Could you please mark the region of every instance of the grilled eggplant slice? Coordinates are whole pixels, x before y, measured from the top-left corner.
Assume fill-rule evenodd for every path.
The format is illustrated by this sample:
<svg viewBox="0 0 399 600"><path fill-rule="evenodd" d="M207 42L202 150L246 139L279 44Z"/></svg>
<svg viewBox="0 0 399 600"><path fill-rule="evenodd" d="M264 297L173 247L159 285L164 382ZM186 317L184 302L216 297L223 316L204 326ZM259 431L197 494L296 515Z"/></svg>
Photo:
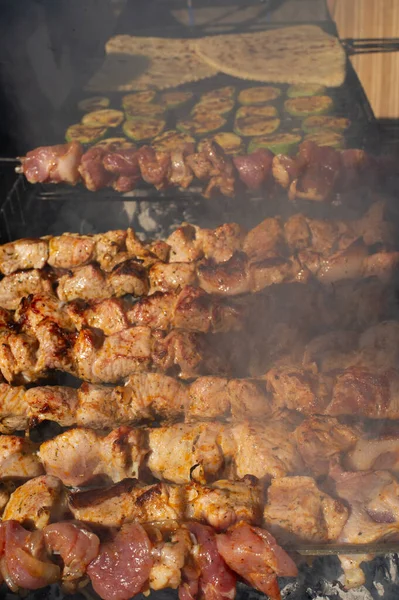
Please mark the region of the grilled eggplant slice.
<svg viewBox="0 0 399 600"><path fill-rule="evenodd" d="M200 102L207 102L211 100L224 98L227 99L232 99L235 97L236 89L234 86L223 86L225 87L218 88L205 93L201 95Z"/></svg>
<svg viewBox="0 0 399 600"><path fill-rule="evenodd" d="M136 117L138 118L133 118L127 121L123 124L123 132L128 138L138 142L144 141L153 138L161 133L165 127L166 123L163 119L145 118Z"/></svg>
<svg viewBox="0 0 399 600"><path fill-rule="evenodd" d="M212 113L207 115L204 113L200 113L196 115L195 119L190 119L182 120L177 123L177 129L182 132L191 135L203 136L217 131L223 127L226 123L226 119L220 115Z"/></svg>
<svg viewBox="0 0 399 600"><path fill-rule="evenodd" d="M170 92L166 92L161 95L161 102L169 109L176 108L190 101L193 97L193 93L190 91L172 91Z"/></svg>
<svg viewBox="0 0 399 600"><path fill-rule="evenodd" d="M310 83L308 84L297 84L289 86L287 91L287 95L289 98L306 97L318 95L324 95L326 91L326 87L318 84Z"/></svg>
<svg viewBox="0 0 399 600"><path fill-rule="evenodd" d="M270 118L278 116L278 112L275 106L269 105L258 105L256 106L242 106L237 110L236 115L236 119L244 117L254 116L265 117Z"/></svg>
<svg viewBox="0 0 399 600"><path fill-rule="evenodd" d="M122 137L116 137L112 138L106 138L102 140L95 144L96 147L101 147L110 152L115 152L119 150L131 149L135 149L136 145L132 142Z"/></svg>
<svg viewBox="0 0 399 600"><path fill-rule="evenodd" d="M110 104L110 99L106 97L100 96L96 96L81 100L78 104L78 109L84 112L89 112L98 110L108 108Z"/></svg>
<svg viewBox="0 0 399 600"><path fill-rule="evenodd" d="M234 128L234 132L238 135L246 137L260 136L274 133L280 127L280 121L277 117L271 118L260 117L255 115L255 116L242 117L235 120Z"/></svg>
<svg viewBox="0 0 399 600"><path fill-rule="evenodd" d="M279 97L282 93L280 89L276 87L270 86L261 86L257 87L253 87L245 89L240 92L238 96L238 101L240 104L247 105L263 104Z"/></svg>
<svg viewBox="0 0 399 600"><path fill-rule="evenodd" d="M303 118L314 115L321 115L329 113L333 108L333 100L328 96L313 96L309 97L293 98L285 101L284 106L286 112L292 116Z"/></svg>
<svg viewBox="0 0 399 600"><path fill-rule="evenodd" d="M152 145L156 150L161 151L169 151L177 149L187 149L187 151L194 151L195 145L195 138L190 135L186 133L180 132L176 130L167 130L154 138Z"/></svg>
<svg viewBox="0 0 399 600"><path fill-rule="evenodd" d="M226 154L233 155L239 154L245 150L245 147L242 138L234 133L228 132L220 132L209 138L205 138L199 142L198 147L199 153L203 148L205 142L209 140L214 141L223 149Z"/></svg>
<svg viewBox="0 0 399 600"><path fill-rule="evenodd" d="M117 110L113 109L102 109L100 110L94 111L86 114L82 119L82 124L91 127L117 127L121 124L124 119L124 115L122 111Z"/></svg>
<svg viewBox="0 0 399 600"><path fill-rule="evenodd" d="M302 123L302 128L306 133L310 133L317 132L321 130L328 130L340 132L346 131L350 126L352 122L348 119L343 117L325 116L312 116L305 119Z"/></svg>
<svg viewBox="0 0 399 600"><path fill-rule="evenodd" d="M344 136L340 133L335 131L327 130L323 130L317 132L311 133L306 136L305 135L305 139L315 142L319 146L327 146L332 147L337 149L341 149L345 147L345 141Z"/></svg>
<svg viewBox="0 0 399 600"><path fill-rule="evenodd" d="M204 113L208 115L211 113L217 114L224 115L228 113L234 108L235 104L234 99L228 98L217 98L205 101L201 101L194 106L190 114L195 118L198 114Z"/></svg>
<svg viewBox="0 0 399 600"><path fill-rule="evenodd" d="M156 96L156 92L152 90L148 90L125 95L122 98L122 106L125 110L130 107L139 104L146 104L152 102Z"/></svg>
<svg viewBox="0 0 399 600"><path fill-rule="evenodd" d="M302 135L291 133L280 133L280 134L257 137L251 140L248 146L248 153L251 153L260 148L267 148L275 154L291 154L296 151L299 144L302 140Z"/></svg>
<svg viewBox="0 0 399 600"><path fill-rule="evenodd" d="M125 111L126 118L129 119L139 117L149 118L158 117L162 116L165 111L164 107L158 104L145 103L143 104L137 104L126 108Z"/></svg>
<svg viewBox="0 0 399 600"><path fill-rule="evenodd" d="M83 144L93 144L99 141L104 138L108 131L108 127L91 127L80 124L74 124L66 130L65 138L67 142L77 141Z"/></svg>

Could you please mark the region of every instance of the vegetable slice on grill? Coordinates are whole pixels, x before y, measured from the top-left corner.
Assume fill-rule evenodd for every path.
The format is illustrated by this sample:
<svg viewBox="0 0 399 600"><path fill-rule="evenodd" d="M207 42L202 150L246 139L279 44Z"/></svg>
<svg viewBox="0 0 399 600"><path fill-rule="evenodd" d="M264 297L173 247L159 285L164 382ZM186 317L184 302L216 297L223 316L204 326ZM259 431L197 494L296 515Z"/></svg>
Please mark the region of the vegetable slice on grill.
<svg viewBox="0 0 399 600"><path fill-rule="evenodd" d="M115 127L119 126L122 122L124 118L123 112L118 110L112 109L101 109L103 110L94 111L86 114L82 119L82 124L87 126L96 127L102 126L111 127Z"/></svg>
<svg viewBox="0 0 399 600"><path fill-rule="evenodd" d="M207 102L211 100L223 98L230 99L234 98L236 90L235 86L223 86L225 87L218 88L205 93L201 95L200 102Z"/></svg>
<svg viewBox="0 0 399 600"><path fill-rule="evenodd" d="M133 118L127 121L123 124L123 131L128 138L138 142L150 139L160 134L165 127L166 123L163 119L147 119L136 117L138 118Z"/></svg>
<svg viewBox="0 0 399 600"><path fill-rule="evenodd" d="M304 139L315 142L319 146L329 146L337 149L341 149L345 147L345 142L344 138L342 134L338 132L329 130L323 130L308 134Z"/></svg>
<svg viewBox="0 0 399 600"><path fill-rule="evenodd" d="M242 106L237 110L236 115L236 119L244 117L255 116L264 117L268 117L270 118L275 117L279 114L275 106L269 105L263 105L251 106Z"/></svg>
<svg viewBox="0 0 399 600"><path fill-rule="evenodd" d="M319 115L326 114L332 110L333 106L333 100L328 96L314 96L310 97L293 98L285 101L284 106L287 113L295 117L307 117L313 115Z"/></svg>
<svg viewBox="0 0 399 600"><path fill-rule="evenodd" d="M78 102L78 109L85 112L89 112L109 107L110 103L110 99L106 97L100 96L93 97L87 98Z"/></svg>
<svg viewBox="0 0 399 600"><path fill-rule="evenodd" d="M195 119L190 119L182 120L177 123L177 128L178 130L191 135L206 135L222 128L226 123L226 119L217 114L212 114L206 115L202 113L198 115L197 114Z"/></svg>
<svg viewBox="0 0 399 600"><path fill-rule="evenodd" d="M306 97L318 95L324 95L326 90L325 86L313 83L307 84L295 84L290 86L287 91L287 95L289 98Z"/></svg>
<svg viewBox="0 0 399 600"><path fill-rule="evenodd" d="M238 96L238 102L245 105L262 104L266 103L279 97L282 93L280 89L276 87L268 86L261 86L259 87L252 87L241 91Z"/></svg>
<svg viewBox="0 0 399 600"><path fill-rule="evenodd" d="M195 145L195 138L188 134L174 130L168 130L155 137L152 143L153 147L157 150L162 151L168 151L176 149L185 148L190 148L194 149Z"/></svg>
<svg viewBox="0 0 399 600"><path fill-rule="evenodd" d="M168 108L170 109L178 107L192 99L193 93L189 91L173 91L171 92L166 92L162 94L161 99L162 103Z"/></svg>
<svg viewBox="0 0 399 600"><path fill-rule="evenodd" d="M277 130L280 125L280 119L276 118L268 118L260 117L255 115L236 119L234 126L234 132L238 135L246 137L259 136L271 134Z"/></svg>
<svg viewBox="0 0 399 600"><path fill-rule="evenodd" d="M326 129L334 131L341 132L347 130L350 126L352 122L348 119L343 117L325 116L313 116L305 119L302 123L302 128L305 132L310 133L318 131L322 129Z"/></svg>
<svg viewBox="0 0 399 600"><path fill-rule="evenodd" d="M248 153L252 153L259 148L267 148L275 154L291 154L296 150L298 145L302 140L302 136L298 134L288 133L281 133L271 136L263 136L257 137L251 140L248 146Z"/></svg>
<svg viewBox="0 0 399 600"><path fill-rule="evenodd" d="M66 130L65 138L67 142L77 141L83 144L90 144L95 143L102 139L107 134L108 128L106 127L91 127L80 124L74 124Z"/></svg>
<svg viewBox="0 0 399 600"><path fill-rule="evenodd" d="M125 111L126 118L129 119L139 117L150 118L162 116L166 109L162 106L157 104L146 103L148 104L137 104L126 108Z"/></svg>
<svg viewBox="0 0 399 600"><path fill-rule="evenodd" d="M198 151L201 151L206 141L210 140L214 141L221 146L225 153L231 155L235 155L240 153L244 151L244 144L242 138L234 133L228 132L220 132L209 138L206 138L200 141L198 145Z"/></svg>
<svg viewBox="0 0 399 600"><path fill-rule="evenodd" d="M216 98L214 99L205 101L201 101L194 106L191 113L195 119L196 114L204 113L208 114L211 113L224 115L231 111L235 105L235 101L230 98Z"/></svg>
<svg viewBox="0 0 399 600"><path fill-rule="evenodd" d="M111 152L116 152L114 151L136 148L136 145L132 142L122 137L115 137L113 138L106 138L102 140L95 144L95 146L103 148Z"/></svg>
<svg viewBox="0 0 399 600"><path fill-rule="evenodd" d="M146 104L152 102L156 96L156 92L152 90L147 90L149 91L144 91L128 94L122 97L122 107L125 109L132 106L136 106L138 104Z"/></svg>

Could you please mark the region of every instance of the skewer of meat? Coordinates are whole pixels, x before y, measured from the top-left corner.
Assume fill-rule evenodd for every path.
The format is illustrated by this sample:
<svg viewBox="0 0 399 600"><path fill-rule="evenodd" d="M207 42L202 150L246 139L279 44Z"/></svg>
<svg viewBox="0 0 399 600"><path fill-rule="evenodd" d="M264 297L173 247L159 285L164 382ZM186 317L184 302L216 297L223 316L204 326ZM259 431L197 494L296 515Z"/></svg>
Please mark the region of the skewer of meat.
<svg viewBox="0 0 399 600"><path fill-rule="evenodd" d="M26 390L22 387L12 387L7 384L0 384L0 431L7 433L28 428L30 422L36 423L45 419L57 422L64 427L74 425L98 429L110 429L123 425L133 425L154 420L174 422L178 420L195 421L204 419L233 419L231 420L269 418L280 410L289 409L307 415L329 415L334 416L355 414L361 417L395 420L399 418L397 394L398 374L395 369L399 355L397 322L388 321L371 328L359 336L352 333L316 339L306 347L303 356L304 364L281 364L270 369L263 379L229 379L212 376L200 377L189 385L160 373L137 373L129 377L125 385L113 388L85 383L78 390L60 386L37 387ZM335 338L346 344L345 353L340 346L330 346Z"/></svg>
<svg viewBox="0 0 399 600"><path fill-rule="evenodd" d="M191 153L189 149L160 152L150 146L113 152L99 147L93 147L84 152L82 146L76 142L57 146L41 147L27 153L26 157L20 158L22 167L17 167L17 172L22 172L31 183L56 183L65 182L72 185L82 182L91 192L106 187L113 187L116 191L125 192L133 190L143 180L161 190L170 186L189 187L194 178L207 183L204 193L205 197L211 197L215 191L226 196L233 196L242 187L254 190L262 188L268 181L273 180L289 191L289 199L301 198L317 201L331 200L335 193L349 187L372 184L392 166L367 154L360 149L339 151L326 147L319 147L313 142L306 141L301 144L297 157L279 155L275 156L267 149L259 149L251 154L231 158L214 142L206 142L200 152Z"/></svg>
<svg viewBox="0 0 399 600"><path fill-rule="evenodd" d="M129 327L109 336L104 336L100 330L84 328L78 333L61 328L57 323L49 318L44 318L34 327L34 334L16 333L9 329L0 330L0 371L7 382L34 382L54 370L71 374L81 379L94 383L118 383L134 373L153 371L158 372L172 372L183 378L190 378L200 374L228 374L229 368L227 357L221 355L220 348L213 348L205 334L173 329L169 333L144 326Z"/></svg>
<svg viewBox="0 0 399 600"><path fill-rule="evenodd" d="M164 523L132 523L123 525L118 531L106 532L103 541L85 523L66 521L52 524L32 533L26 530L16 521L4 521L0 526L2 543L1 554L1 572L10 589L16 592L19 588L37 589L60 580L65 591L73 592L91 582L94 589L103 600L125 600L139 593L168 588L179 589L179 597L188 598L208 597L212 590L212 596L221 600L235 597L236 579L240 578L268 595L273 600L281 599L276 576L295 576L297 572L296 566L267 531L241 522L222 533L217 533L211 528L196 522L183 523L170 520ZM247 551L248 555L245 560L238 558L240 549ZM253 573L251 559L256 562L256 573Z"/></svg>
<svg viewBox="0 0 399 600"><path fill-rule="evenodd" d="M67 486L80 487L100 483L119 482L126 478L148 477L180 484L196 481L203 484L225 477L236 480L246 475L251 475L265 481L273 477L302 472L305 466L291 436L292 427L282 421L274 420L264 426L244 422L230 425L213 422L194 424L178 424L152 429L133 429L123 426L106 434L86 428L71 429L44 442L40 446L16 436L0 436L0 480L22 480L31 478L43 473L57 477ZM253 447L257 447L257 455L253 456Z"/></svg>
<svg viewBox="0 0 399 600"><path fill-rule="evenodd" d="M103 331L104 335L111 335L133 326L147 326L157 330L168 331L175 329L205 333L219 333L240 330L243 326L246 309L245 303L213 297L199 288L186 286L177 292L159 292L139 299L134 303L127 300L113 298L101 300L62 302L52 295L31 295L23 299L13 315L3 312L5 322L9 316L8 327L18 326L19 330L34 335L36 326L45 318L52 320L68 331L79 331L85 327L95 328Z"/></svg>
<svg viewBox="0 0 399 600"><path fill-rule="evenodd" d="M165 241L141 242L131 229L111 231L94 235L82 235L67 233L57 236L48 236L37 239L21 239L0 246L0 272L7 276L20 270L41 269L46 266L56 270L70 270L96 262L104 273L111 273L121 262L134 261L137 266L148 267L158 262L177 263L196 263L202 259L211 260L216 264L228 261L236 252L242 252L254 261L282 255L288 257L297 252L311 251L324 256L345 250L357 240L362 240L366 246L382 245L387 250L396 242L392 224L384 220L385 203L380 201L374 203L361 219L351 221L314 219L300 213L292 215L284 224L279 217L268 218L248 232L236 223L226 223L212 230L188 224L180 225Z"/></svg>
<svg viewBox="0 0 399 600"><path fill-rule="evenodd" d="M223 263L216 263L210 259L204 259L197 263L170 263L158 262L152 265L148 271L131 259L119 264L112 273L106 275L96 263L79 267L68 273L53 277L46 272L36 269L14 273L3 278L0 282L0 307L15 311L21 299L31 294L54 293L52 278L57 284L56 294L60 300L68 302L78 299L85 300L102 299L127 295L139 296L161 292L175 292L185 286L199 287L207 293L222 296L232 296L258 292L276 284L291 283L308 283L312 278L326 285L349 279L359 279L376 277L383 282L390 281L397 270L399 262L399 252L382 251L369 255L367 246L357 241L346 249L327 256L313 252L304 251L288 257L280 255L254 261L245 254L239 252Z"/></svg>

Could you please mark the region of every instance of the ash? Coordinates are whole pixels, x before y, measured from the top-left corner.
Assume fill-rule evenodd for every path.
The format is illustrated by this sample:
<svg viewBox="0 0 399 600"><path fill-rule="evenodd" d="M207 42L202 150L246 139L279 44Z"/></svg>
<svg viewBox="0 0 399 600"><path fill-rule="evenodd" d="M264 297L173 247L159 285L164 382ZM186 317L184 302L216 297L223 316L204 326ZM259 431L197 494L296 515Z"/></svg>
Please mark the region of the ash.
<svg viewBox="0 0 399 600"><path fill-rule="evenodd" d="M314 560L312 566L302 565L299 570L299 575L295 580L289 579L281 579L280 584L282 600L397 600L399 596L399 556L395 554L377 557L372 561L362 565L366 578L366 585L347 591L341 583L342 571L337 557L325 557ZM30 593L23 598L26 600L99 600L98 596L91 591L84 594L64 595L58 586L52 586ZM238 584L236 600L260 600L267 597L243 584ZM176 591L170 590L153 592L147 597L141 594L134 597L138 600L177 600L178 596ZM18 596L0 588L0 600L18 600Z"/></svg>

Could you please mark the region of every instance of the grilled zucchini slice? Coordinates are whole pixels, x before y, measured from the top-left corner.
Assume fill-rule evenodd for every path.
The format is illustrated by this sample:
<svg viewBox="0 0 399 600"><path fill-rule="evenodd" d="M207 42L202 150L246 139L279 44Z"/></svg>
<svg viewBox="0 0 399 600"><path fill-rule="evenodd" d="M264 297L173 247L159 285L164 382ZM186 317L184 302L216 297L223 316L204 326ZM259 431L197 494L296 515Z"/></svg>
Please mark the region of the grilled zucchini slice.
<svg viewBox="0 0 399 600"><path fill-rule="evenodd" d="M201 95L200 102L207 102L216 99L222 99L220 98L229 99L234 99L236 90L234 86L223 86L225 87L218 88L205 93Z"/></svg>
<svg viewBox="0 0 399 600"><path fill-rule="evenodd" d="M237 110L236 115L236 119L252 116L266 117L268 118L277 117L278 113L277 109L271 105L260 105L256 106L242 106Z"/></svg>
<svg viewBox="0 0 399 600"><path fill-rule="evenodd" d="M122 137L116 137L112 138L106 138L102 140L95 144L96 147L101 147L111 152L115 152L119 150L131 149L135 149L136 145L132 142Z"/></svg>
<svg viewBox="0 0 399 600"><path fill-rule="evenodd" d="M147 104L153 101L156 96L156 92L152 90L147 90L149 91L144 91L128 94L122 97L122 106L125 110L130 107L139 104Z"/></svg>
<svg viewBox="0 0 399 600"><path fill-rule="evenodd" d="M289 98L306 97L318 95L324 95L326 91L326 87L318 84L308 83L310 84L298 84L289 86L287 91L287 95Z"/></svg>
<svg viewBox="0 0 399 600"><path fill-rule="evenodd" d="M259 148L267 148L275 154L291 154L295 151L302 140L302 136L298 134L288 133L282 133L271 136L265 136L257 137L251 140L248 146L248 153L253 152Z"/></svg>
<svg viewBox="0 0 399 600"><path fill-rule="evenodd" d="M228 98L216 98L209 100L205 101L201 101L194 106L191 113L194 118L199 114L204 113L208 115L211 113L217 114L224 115L228 113L234 108L235 104L234 99Z"/></svg>
<svg viewBox="0 0 399 600"><path fill-rule="evenodd" d="M78 109L84 112L89 112L98 110L108 108L110 104L110 99L106 97L100 96L96 96L81 100L78 104Z"/></svg>
<svg viewBox="0 0 399 600"><path fill-rule="evenodd" d="M223 127L226 123L226 119L218 114L210 114L206 115L203 113L199 115L196 115L196 119L190 119L182 120L177 123L177 128L179 131L193 135L203 136L217 131Z"/></svg>
<svg viewBox="0 0 399 600"><path fill-rule="evenodd" d="M333 100L328 96L313 96L309 97L293 98L285 101L284 106L286 112L292 116L303 118L314 115L321 115L329 113L333 107Z"/></svg>
<svg viewBox="0 0 399 600"><path fill-rule="evenodd" d="M311 133L326 129L334 131L341 132L346 130L350 127L351 123L349 119L343 117L325 116L313 116L305 119L302 123L302 129L307 133Z"/></svg>
<svg viewBox="0 0 399 600"><path fill-rule="evenodd" d="M164 107L158 104L146 103L148 104L139 104L133 105L125 109L125 114L127 119L139 117L149 118L158 117L162 116L165 111Z"/></svg>
<svg viewBox="0 0 399 600"><path fill-rule="evenodd" d="M234 131L237 135L246 137L259 136L273 133L280 127L280 121L277 117L271 118L260 117L255 115L255 116L242 117L235 120Z"/></svg>
<svg viewBox="0 0 399 600"><path fill-rule="evenodd" d="M83 144L93 144L104 138L107 133L108 129L107 127L91 127L80 124L74 124L66 130L65 138L67 142L77 141Z"/></svg>
<svg viewBox="0 0 399 600"><path fill-rule="evenodd" d="M161 102L169 109L176 108L184 104L193 98L193 93L189 91L172 91L170 92L166 92L161 95Z"/></svg>
<svg viewBox="0 0 399 600"><path fill-rule="evenodd" d="M245 89L240 92L238 96L238 101L240 104L247 105L263 104L279 97L282 93L280 89L276 87L268 86L262 86L258 87L253 87Z"/></svg>
<svg viewBox="0 0 399 600"><path fill-rule="evenodd" d="M338 149L341 149L345 147L345 141L344 137L341 133L334 131L328 130L324 130L308 134L305 138L305 140L313 141L315 143L319 146L327 146Z"/></svg>
<svg viewBox="0 0 399 600"><path fill-rule="evenodd" d="M165 127L166 123L163 119L146 119L137 117L124 122L123 129L124 134L130 139L139 142L153 138L161 133Z"/></svg>
<svg viewBox="0 0 399 600"><path fill-rule="evenodd" d="M117 127L121 124L124 119L124 115L122 111L117 110L113 109L101 109L103 110L94 111L86 114L82 119L82 124L87 126L96 127L104 126L107 127Z"/></svg>
<svg viewBox="0 0 399 600"><path fill-rule="evenodd" d="M244 151L245 147L242 138L235 134L230 132L220 132L209 138L205 138L199 142L198 147L199 153L202 149L206 141L214 141L219 144L226 154L231 155L235 155L240 153Z"/></svg>
<svg viewBox="0 0 399 600"><path fill-rule="evenodd" d="M176 149L191 147L194 148L195 146L195 138L188 134L174 130L167 130L159 135L153 140L152 145L156 150L163 151L170 151Z"/></svg>

